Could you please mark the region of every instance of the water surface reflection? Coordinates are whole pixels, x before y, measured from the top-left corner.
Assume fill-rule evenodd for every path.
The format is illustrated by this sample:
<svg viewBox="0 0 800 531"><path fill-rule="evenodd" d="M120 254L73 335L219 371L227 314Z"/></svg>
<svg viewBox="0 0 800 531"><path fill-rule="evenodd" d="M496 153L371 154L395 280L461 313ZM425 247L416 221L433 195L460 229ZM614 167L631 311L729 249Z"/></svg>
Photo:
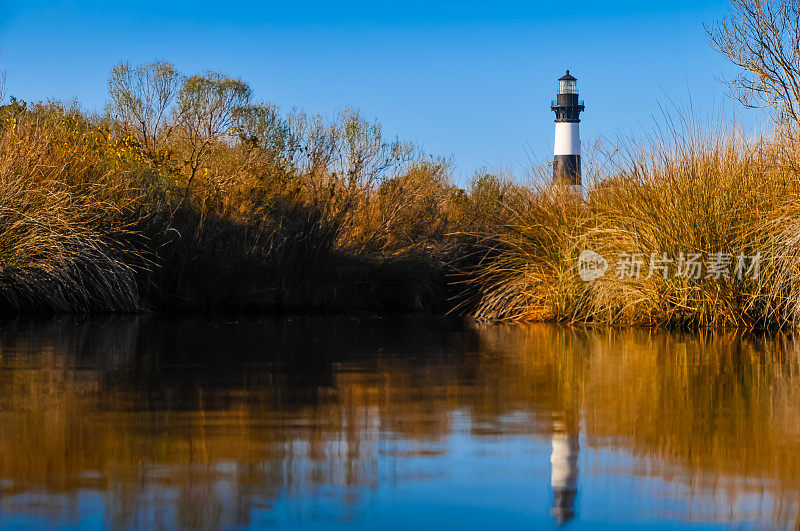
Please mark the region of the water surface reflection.
<svg viewBox="0 0 800 531"><path fill-rule="evenodd" d="M325 318L214 320L131 317L4 322L0 335L0 528L57 524L124 527L331 526L346 523L358 527L513 527L676 524L797 527L800 485L800 346L784 336L752 337L621 330L590 331L551 326L481 326L452 318Z"/></svg>

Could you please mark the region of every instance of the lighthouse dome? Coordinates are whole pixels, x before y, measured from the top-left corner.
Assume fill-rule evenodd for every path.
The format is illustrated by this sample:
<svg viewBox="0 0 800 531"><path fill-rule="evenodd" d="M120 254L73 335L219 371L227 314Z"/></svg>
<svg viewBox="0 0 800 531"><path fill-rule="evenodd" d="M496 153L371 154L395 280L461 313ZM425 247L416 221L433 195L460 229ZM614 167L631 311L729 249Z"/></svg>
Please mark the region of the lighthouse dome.
<svg viewBox="0 0 800 531"><path fill-rule="evenodd" d="M577 83L577 78L576 78L570 74L569 70L567 70L565 75L559 78L559 94L578 94Z"/></svg>

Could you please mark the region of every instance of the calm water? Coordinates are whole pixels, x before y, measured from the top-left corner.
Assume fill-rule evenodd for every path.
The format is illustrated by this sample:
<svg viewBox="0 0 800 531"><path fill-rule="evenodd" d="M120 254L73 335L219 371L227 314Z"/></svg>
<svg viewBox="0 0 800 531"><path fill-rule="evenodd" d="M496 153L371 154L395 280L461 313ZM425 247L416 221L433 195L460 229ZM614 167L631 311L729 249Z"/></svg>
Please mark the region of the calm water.
<svg viewBox="0 0 800 531"><path fill-rule="evenodd" d="M717 527L797 527L800 501L800 344L782 336L750 337L633 331L584 331L552 326L481 326L460 320L424 318L332 318L213 320L133 317L95 320L65 319L0 323L0 528L72 526L142 528L165 527L230 527L331 528L345 524L358 528L507 528L680 526Z"/></svg>

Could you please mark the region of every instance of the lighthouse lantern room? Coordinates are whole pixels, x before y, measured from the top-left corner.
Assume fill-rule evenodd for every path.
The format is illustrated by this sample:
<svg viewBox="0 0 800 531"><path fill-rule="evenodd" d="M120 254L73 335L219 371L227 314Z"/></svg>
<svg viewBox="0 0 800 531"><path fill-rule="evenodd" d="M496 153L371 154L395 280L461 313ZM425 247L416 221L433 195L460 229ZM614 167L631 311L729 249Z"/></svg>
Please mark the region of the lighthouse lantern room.
<svg viewBox="0 0 800 531"><path fill-rule="evenodd" d="M579 128L580 114L584 109L583 101L578 99L577 79L566 70L566 74L559 79L559 89L556 100L551 102L551 109L555 114L555 139L553 169L554 180L575 186L581 186L580 139Z"/></svg>

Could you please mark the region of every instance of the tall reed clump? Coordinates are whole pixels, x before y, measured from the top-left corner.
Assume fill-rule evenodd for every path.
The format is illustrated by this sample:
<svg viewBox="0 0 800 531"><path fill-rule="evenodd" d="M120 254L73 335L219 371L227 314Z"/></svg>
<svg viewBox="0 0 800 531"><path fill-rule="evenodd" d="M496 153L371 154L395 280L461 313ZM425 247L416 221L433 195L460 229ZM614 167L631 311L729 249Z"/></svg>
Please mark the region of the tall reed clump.
<svg viewBox="0 0 800 531"><path fill-rule="evenodd" d="M703 134L689 132L657 143L630 159L620 173L607 180L590 192L589 204L596 226L586 234L586 244L610 259L610 273L588 284L587 296L574 313L575 320L648 325L748 327L769 325L784 318L770 313L763 289L765 276L770 274L775 256L766 248L768 217L788 197L797 192L796 179L775 163L774 146L749 142L736 132ZM640 273L629 270L639 256L642 260ZM693 269L688 265L691 256L699 259L700 267Z"/></svg>
<svg viewBox="0 0 800 531"><path fill-rule="evenodd" d="M132 228L139 212L142 198L141 185L148 177L147 172L121 167L117 162L126 156L124 145L109 141L103 130L90 124L77 112L56 104L36 106L32 111L19 102L3 108L0 126L0 312L45 311L133 311L139 308L136 271L146 265L139 236Z"/></svg>
<svg viewBox="0 0 800 531"><path fill-rule="evenodd" d="M767 154L768 173L773 176L775 193L778 197L777 207L762 212L763 220L759 226L759 230L754 232L760 239L760 251L768 260L759 277L758 287L760 296L757 302L762 315L762 321L765 326L797 325L800 321L800 147L797 143L796 134L786 134L779 130Z"/></svg>
<svg viewBox="0 0 800 531"><path fill-rule="evenodd" d="M481 320L535 321L540 320L565 320L571 313L582 290L573 258L578 256L577 245L589 218L586 213L586 205L581 198L563 187L542 187L516 191L518 198L509 207L511 211L508 222L498 227L489 227L490 231L503 227L499 232L482 233L475 252L480 258L462 270L468 294L461 306Z"/></svg>
<svg viewBox="0 0 800 531"><path fill-rule="evenodd" d="M585 199L572 194L572 201L553 202L552 197L571 194L567 191L539 193L518 214L523 223L506 227L493 237L495 257L474 273L482 301L476 316L490 320L509 320L546 318L572 322L685 327L773 327L796 323L798 304L798 238L798 174L780 142L748 141L739 133L716 132L710 134L676 133L632 154L608 174L593 178ZM608 271L598 278L584 282L578 276L578 258L583 249L601 254L608 262ZM690 256L700 261L700 269L686 269ZM537 297L526 296L527 286L535 286Z"/></svg>

